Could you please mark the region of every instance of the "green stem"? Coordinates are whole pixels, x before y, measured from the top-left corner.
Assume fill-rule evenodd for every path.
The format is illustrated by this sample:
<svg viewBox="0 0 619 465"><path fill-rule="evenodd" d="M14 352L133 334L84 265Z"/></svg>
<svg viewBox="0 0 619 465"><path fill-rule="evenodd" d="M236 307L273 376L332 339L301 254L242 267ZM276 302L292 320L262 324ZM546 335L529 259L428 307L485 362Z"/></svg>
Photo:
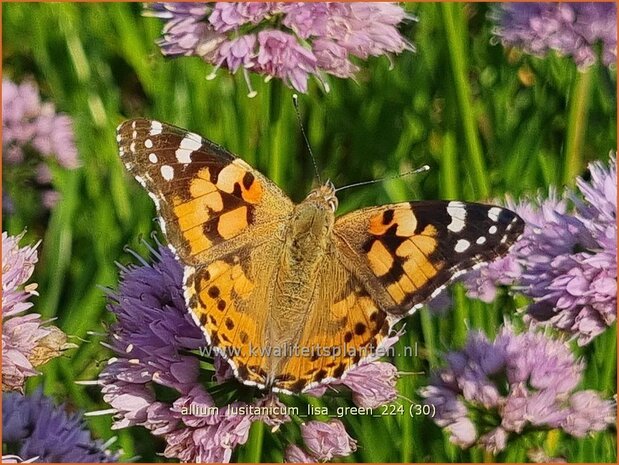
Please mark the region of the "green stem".
<svg viewBox="0 0 619 465"><path fill-rule="evenodd" d="M456 156L457 151L456 144L456 140L453 132L450 131L445 133L442 153L440 161L441 198L450 199L456 199L460 197L459 181L460 177Z"/></svg>
<svg viewBox="0 0 619 465"><path fill-rule="evenodd" d="M472 171L472 179L479 198L486 199L489 195L490 191L485 161L483 156L473 108L473 99L471 94L467 76L468 66L466 62L466 53L464 44L468 37L465 24L462 18L461 5L449 2L441 3L442 16L447 38L449 53L459 109L459 115L462 121L469 160Z"/></svg>
<svg viewBox="0 0 619 465"><path fill-rule="evenodd" d="M263 446L263 442L265 430L265 423L258 421L252 424L250 431L249 438L244 449L245 454L242 460L246 463L259 463L261 460Z"/></svg>
<svg viewBox="0 0 619 465"><path fill-rule="evenodd" d="M559 429L554 429L549 431L546 437L545 442L545 449L546 453L550 458L556 455L561 444L561 433Z"/></svg>
<svg viewBox="0 0 619 465"><path fill-rule="evenodd" d="M602 353L608 354L604 357L602 368L602 379L599 388L609 394L616 392L616 379L617 353L616 349L617 345L617 331L616 324L608 329L601 337L604 343L602 347L606 346L606 350Z"/></svg>
<svg viewBox="0 0 619 465"><path fill-rule="evenodd" d="M573 85L570 96L567 131L565 149L565 163L563 173L563 181L565 185L573 186L575 182L575 178L580 175L584 167L583 152L584 137L586 130L588 113L590 102L590 96L593 79L593 72L591 68L583 72L578 73Z"/></svg>
<svg viewBox="0 0 619 465"><path fill-rule="evenodd" d="M284 167L285 125L285 116L282 106L282 85L278 82L271 82L271 98L269 115L271 120L267 123L270 125L269 132L271 139L271 150L269 162L269 177L277 184L281 187L284 180Z"/></svg>
<svg viewBox="0 0 619 465"><path fill-rule="evenodd" d="M403 463L408 463L412 461L413 457L413 443L412 438L416 437L414 429L413 418L409 415L402 415L400 418L400 425L402 441L400 451L400 461ZM411 399L414 395L413 384L408 375L400 379L398 383L398 389L400 394L407 399ZM414 360L410 357L404 356L396 357L396 365L399 371L409 373L415 371ZM403 343L399 344L398 349L403 350L406 346L413 347L414 342L412 334L409 330L402 338Z"/></svg>

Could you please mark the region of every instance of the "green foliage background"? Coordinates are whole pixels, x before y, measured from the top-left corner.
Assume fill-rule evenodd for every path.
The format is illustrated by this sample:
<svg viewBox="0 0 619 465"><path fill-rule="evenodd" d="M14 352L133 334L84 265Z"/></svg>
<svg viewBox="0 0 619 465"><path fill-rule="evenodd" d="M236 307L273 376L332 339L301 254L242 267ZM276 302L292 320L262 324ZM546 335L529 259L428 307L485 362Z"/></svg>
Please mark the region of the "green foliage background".
<svg viewBox="0 0 619 465"><path fill-rule="evenodd" d="M101 286L117 287L117 263L135 262L126 247L148 255L142 240L156 230L153 205L141 187L126 174L118 158L114 130L117 124L128 117L147 116L191 129L232 150L273 179L298 202L315 182L311 162L294 116L290 90L276 80L265 84L260 76L251 76L258 97L249 100L242 76L229 76L224 69L214 81L204 80L211 69L198 58L164 59L154 44L163 22L140 16L141 4L3 4L3 74L17 82L29 77L37 81L44 97L73 118L82 167L74 171L54 170L54 184L63 198L47 218L26 207L3 219L3 229L15 234L28 227L27 240L43 239L34 282L40 283L34 309L57 323L81 347L43 367L43 375L29 382L28 392L41 383L46 393L88 412L106 407L96 387L76 386L75 380L95 379L109 355L92 332L103 332L110 318ZM591 159L605 159L616 146L616 72L597 66L582 74L569 59L552 56L540 60L493 43L487 4L440 4L409 4L405 7L420 19L406 23L402 30L418 49L393 58L393 70L386 58L368 60L355 80L329 79L331 91L325 94L315 81L299 100L305 126L324 178L331 178L337 186L399 173L427 163L433 168L429 173L342 192L339 213L374 204L415 199L481 200L546 192L548 187L572 185ZM525 461L528 449L541 446L550 456L565 456L569 461L616 462L616 430L577 440L559 432L530 432L510 442L507 450L495 458L476 448L463 451L453 446L429 418L402 416L383 418L346 416L347 431L359 441L359 450L349 461ZM424 309L407 320L407 332L400 344L419 344L419 356L394 360L401 371L424 373L402 376L399 382L401 396L418 402L417 389L426 383L428 370L439 365L441 352L462 346L471 327L493 336L504 319L517 320L516 311L527 303L502 294L491 306L468 299L458 286L453 289L454 306L446 315L434 316ZM573 348L588 364L584 386L611 396L616 392L616 339L614 327L584 349ZM141 460L160 461L164 444L139 427L112 432L110 416L87 420L95 435L106 439L117 434L126 459L138 455ZM255 424L249 442L234 455L238 461L279 461L286 444L299 438L271 432ZM29 199L28 185L11 187L24 199ZM345 399L335 399L326 405L348 405ZM287 400L304 406L306 400Z"/></svg>

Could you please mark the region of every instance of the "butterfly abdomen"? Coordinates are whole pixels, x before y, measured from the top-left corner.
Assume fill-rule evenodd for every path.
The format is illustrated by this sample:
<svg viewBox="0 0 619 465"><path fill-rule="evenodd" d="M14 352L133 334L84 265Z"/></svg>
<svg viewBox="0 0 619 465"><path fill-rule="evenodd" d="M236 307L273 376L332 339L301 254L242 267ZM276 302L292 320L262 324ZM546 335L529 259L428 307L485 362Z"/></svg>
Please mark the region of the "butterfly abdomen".
<svg viewBox="0 0 619 465"><path fill-rule="evenodd" d="M311 198L297 205L284 235L284 242L272 292L269 314L274 320L266 325L267 339L278 345L296 346L299 342L314 300L319 276L329 249L333 247L332 230L335 218L332 209L324 202ZM270 371L276 376L280 364L285 362L284 357L279 360L271 360Z"/></svg>

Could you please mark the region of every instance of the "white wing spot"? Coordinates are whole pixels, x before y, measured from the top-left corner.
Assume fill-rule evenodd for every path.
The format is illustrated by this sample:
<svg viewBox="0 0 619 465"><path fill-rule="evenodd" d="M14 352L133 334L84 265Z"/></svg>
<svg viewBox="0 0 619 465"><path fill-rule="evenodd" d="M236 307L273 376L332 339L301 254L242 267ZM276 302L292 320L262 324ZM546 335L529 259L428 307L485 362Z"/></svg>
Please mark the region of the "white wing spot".
<svg viewBox="0 0 619 465"><path fill-rule="evenodd" d="M488 216L492 221L497 222L499 219L499 214L501 213L502 209L498 207L493 207L488 210Z"/></svg>
<svg viewBox="0 0 619 465"><path fill-rule="evenodd" d="M146 187L146 182L144 178L138 175L136 175L135 178L142 186ZM128 165L127 165L128 167L130 166Z"/></svg>
<svg viewBox="0 0 619 465"><path fill-rule="evenodd" d="M186 164L191 163L191 155L194 151L199 149L202 144L201 139L195 134L191 133L182 139L179 147L175 152L177 160L181 163ZM194 136L199 138L195 140Z"/></svg>
<svg viewBox="0 0 619 465"><path fill-rule="evenodd" d="M133 121L131 127L133 128L131 129L135 129L136 128L137 122L135 121Z"/></svg>
<svg viewBox="0 0 619 465"><path fill-rule="evenodd" d="M494 225L489 228L489 233L492 234L496 234L496 233L498 230L498 228Z"/></svg>
<svg viewBox="0 0 619 465"><path fill-rule="evenodd" d="M135 139L137 138L137 131L134 130L132 133L132 138Z"/></svg>
<svg viewBox="0 0 619 465"><path fill-rule="evenodd" d="M455 252L461 253L467 250L470 246L471 245L469 241L464 239L459 239L456 244L454 248Z"/></svg>
<svg viewBox="0 0 619 465"><path fill-rule="evenodd" d="M461 231L465 228L466 210L463 202L453 201L448 204L447 208L447 212L451 218L451 221L448 227L449 230L456 233Z"/></svg>
<svg viewBox="0 0 619 465"><path fill-rule="evenodd" d="M146 139L144 142L145 147L150 149L151 148L153 147L153 143L151 139Z"/></svg>
<svg viewBox="0 0 619 465"><path fill-rule="evenodd" d="M151 124L150 132L150 136L153 136L161 134L163 128L161 123L158 121L152 121Z"/></svg>
<svg viewBox="0 0 619 465"><path fill-rule="evenodd" d="M514 218L509 224L506 229L506 231L510 231L515 224L517 220L517 218Z"/></svg>
<svg viewBox="0 0 619 465"><path fill-rule="evenodd" d="M481 245L482 245L486 242L486 238L484 236L480 236L476 241L476 244Z"/></svg>
<svg viewBox="0 0 619 465"><path fill-rule="evenodd" d="M119 132L116 137L117 142L120 143L122 139L121 135Z"/></svg>
<svg viewBox="0 0 619 465"><path fill-rule="evenodd" d="M154 153L150 153L149 156L149 161L154 164L158 162L158 158L156 154Z"/></svg>
<svg viewBox="0 0 619 465"><path fill-rule="evenodd" d="M135 142L131 142L130 147L130 151L133 153L135 153Z"/></svg>
<svg viewBox="0 0 619 465"><path fill-rule="evenodd" d="M160 169L162 177L167 181L173 180L174 176L174 170L171 166L167 165L163 165Z"/></svg>
<svg viewBox="0 0 619 465"><path fill-rule="evenodd" d="M190 138L201 144L202 143L202 139L200 135L197 134L192 132L188 132L186 135L187 138Z"/></svg>

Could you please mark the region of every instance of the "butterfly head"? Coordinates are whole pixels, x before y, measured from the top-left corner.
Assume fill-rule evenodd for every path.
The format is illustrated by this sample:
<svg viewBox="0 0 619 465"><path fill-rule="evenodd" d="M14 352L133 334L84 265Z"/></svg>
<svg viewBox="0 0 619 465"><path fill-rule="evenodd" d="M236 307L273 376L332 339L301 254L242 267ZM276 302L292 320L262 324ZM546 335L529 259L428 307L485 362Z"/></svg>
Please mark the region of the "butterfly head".
<svg viewBox="0 0 619 465"><path fill-rule="evenodd" d="M327 207L329 209L334 213L337 209L338 205L338 200L336 196L336 188L330 180L327 180L324 184L313 190L309 193L305 200L307 202L321 206Z"/></svg>

